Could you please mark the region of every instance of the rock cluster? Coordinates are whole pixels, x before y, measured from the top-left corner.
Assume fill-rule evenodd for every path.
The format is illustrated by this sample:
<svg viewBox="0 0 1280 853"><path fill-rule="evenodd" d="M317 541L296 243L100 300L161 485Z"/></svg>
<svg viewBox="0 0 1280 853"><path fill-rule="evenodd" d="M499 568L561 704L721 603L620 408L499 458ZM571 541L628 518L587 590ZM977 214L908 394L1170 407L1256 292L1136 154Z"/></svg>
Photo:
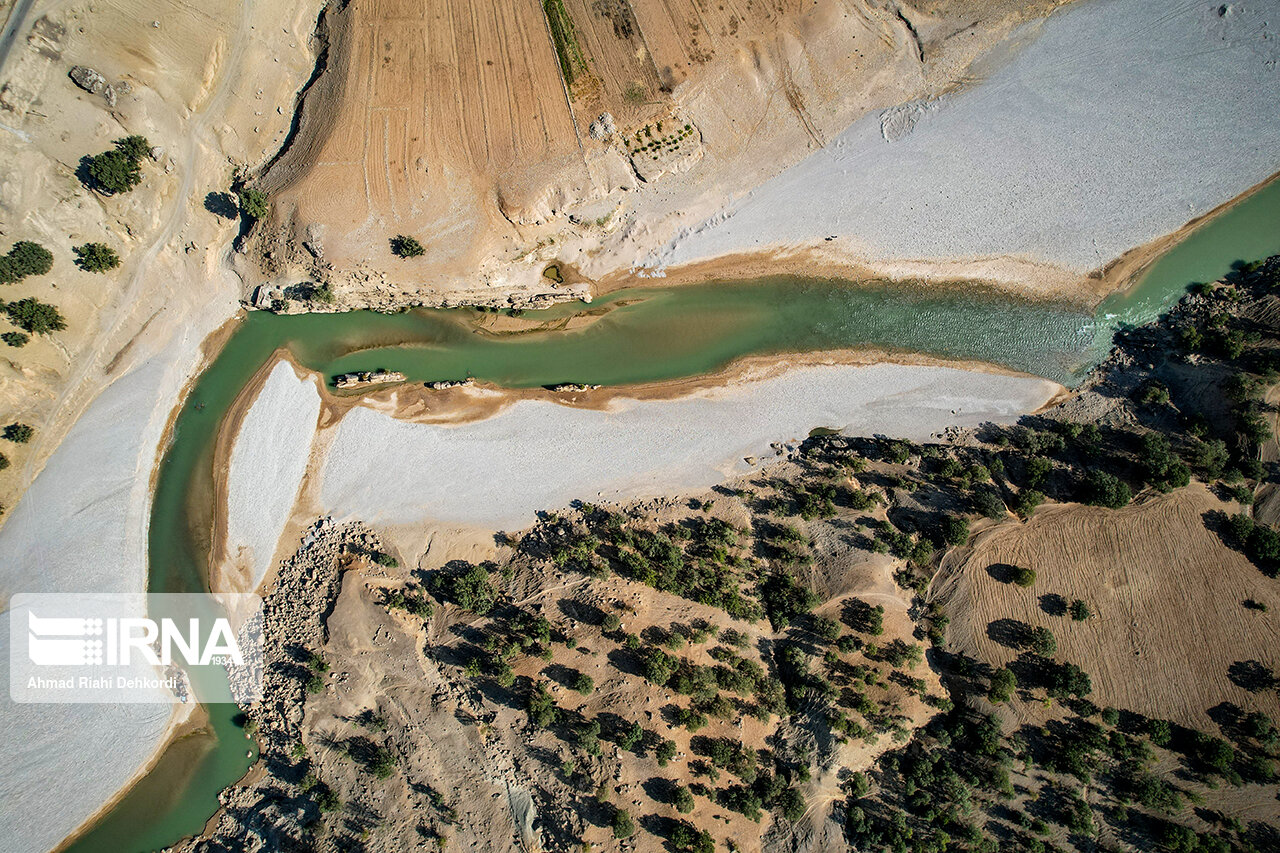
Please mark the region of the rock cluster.
<svg viewBox="0 0 1280 853"><path fill-rule="evenodd" d="M114 108L117 101L118 95L127 93L129 89L128 83L122 82L114 86L109 83L104 75L96 70L85 66L73 66L69 72L70 79L78 86L89 93L102 96L106 102L109 108Z"/></svg>
<svg viewBox="0 0 1280 853"><path fill-rule="evenodd" d="M603 112L589 127L589 134L593 140L604 140L616 133L616 124L613 116L608 112Z"/></svg>

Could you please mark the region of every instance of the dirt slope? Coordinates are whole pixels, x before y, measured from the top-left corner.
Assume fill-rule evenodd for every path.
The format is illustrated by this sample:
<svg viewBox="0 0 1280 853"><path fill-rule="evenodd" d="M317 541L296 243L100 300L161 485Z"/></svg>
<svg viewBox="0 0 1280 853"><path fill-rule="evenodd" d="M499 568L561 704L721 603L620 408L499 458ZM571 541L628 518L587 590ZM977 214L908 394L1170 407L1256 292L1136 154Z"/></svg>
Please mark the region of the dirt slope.
<svg viewBox="0 0 1280 853"><path fill-rule="evenodd" d="M1018 655L1001 641L1008 619L1052 630L1061 658L1076 663L1093 677L1092 701L1173 720L1200 730L1211 725L1205 712L1224 701L1275 715L1278 705L1274 693L1251 694L1232 680L1240 662L1257 661L1274 668L1278 663L1280 589L1240 553L1227 547L1204 524L1204 513L1224 506L1202 486L1196 485L1116 511L1075 505L1047 507L1025 525L1006 525L978 538L969 552L951 556L932 586L932 596L955 615L948 641L961 651L1000 666ZM1041 597L1054 594L1086 602L1095 615L1082 623L1045 612ZM1007 565L1032 568L1038 574L1034 585L1025 589L1002 580ZM1248 598L1268 605L1265 613L1241 605Z"/></svg>
<svg viewBox="0 0 1280 853"><path fill-rule="evenodd" d="M274 220L259 234L263 276L248 283L288 284L303 278L331 281L344 305L395 304L464 292L501 298L514 290L551 287L540 275L549 259L602 272L628 268L645 248L703 205L749 189L821 145L866 111L941 92L967 81L965 69L1024 20L1045 14L1059 2L973 4L933 2L927 11L860 0L696 2L692 0L517 0L497 5L476 0L378 1L329 5L320 30L322 61L287 149L260 180L274 200ZM400 233L415 235L427 248L426 256L403 262L393 256L389 239ZM590 127L606 112L613 118L613 130ZM655 143L655 150L635 154L641 144Z"/></svg>

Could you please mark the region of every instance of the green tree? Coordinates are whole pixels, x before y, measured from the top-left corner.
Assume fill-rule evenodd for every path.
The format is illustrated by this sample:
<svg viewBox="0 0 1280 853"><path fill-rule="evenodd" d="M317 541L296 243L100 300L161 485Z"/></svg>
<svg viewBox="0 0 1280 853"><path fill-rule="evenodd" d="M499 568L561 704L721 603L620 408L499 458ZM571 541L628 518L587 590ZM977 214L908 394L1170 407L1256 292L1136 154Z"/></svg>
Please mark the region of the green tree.
<svg viewBox="0 0 1280 853"><path fill-rule="evenodd" d="M1045 495L1041 492L1030 488L1021 490L1015 498L1013 508L1017 515L1023 519L1028 518L1045 499Z"/></svg>
<svg viewBox="0 0 1280 853"><path fill-rule="evenodd" d="M627 811L621 808L616 808L613 815L611 823L612 829L616 838L622 839L627 838L634 834L636 828L633 820Z"/></svg>
<svg viewBox="0 0 1280 853"><path fill-rule="evenodd" d="M1020 567L1016 566L1012 568L1011 577L1012 581L1019 586L1024 588L1032 586L1035 582L1037 576L1035 571L1027 567Z"/></svg>
<svg viewBox="0 0 1280 853"><path fill-rule="evenodd" d="M778 806L782 815L786 820L794 822L799 820L805 814L805 800L797 788L789 787L781 792L778 801Z"/></svg>
<svg viewBox="0 0 1280 853"><path fill-rule="evenodd" d="M0 339L6 344L13 347L18 348L26 345L30 339L28 335L21 332L11 331L0 334Z"/></svg>
<svg viewBox="0 0 1280 853"><path fill-rule="evenodd" d="M6 255L0 258L0 283L13 283L31 275L41 275L47 273L52 268L53 254L39 244L29 241L18 241Z"/></svg>
<svg viewBox="0 0 1280 853"><path fill-rule="evenodd" d="M694 798L689 788L683 785L676 786L673 802L678 811L686 814L692 812L695 806Z"/></svg>
<svg viewBox="0 0 1280 853"><path fill-rule="evenodd" d="M634 750L642 740L645 732L638 722L632 722L631 726L623 733L619 736L618 743L620 748L630 751Z"/></svg>
<svg viewBox="0 0 1280 853"><path fill-rule="evenodd" d="M255 188L247 187L237 190L240 212L247 218L255 220L266 218L270 210L268 196L263 192Z"/></svg>
<svg viewBox="0 0 1280 853"><path fill-rule="evenodd" d="M134 158L117 148L99 154L89 159L88 166L88 173L94 187L109 194L122 194L130 191L142 181L140 161Z"/></svg>
<svg viewBox="0 0 1280 853"><path fill-rule="evenodd" d="M968 520L958 516L947 516L942 523L940 532L942 542L949 546L956 546L966 543L969 537Z"/></svg>
<svg viewBox="0 0 1280 853"><path fill-rule="evenodd" d="M537 681L527 698L526 705L529 718L534 725L544 728L549 727L557 720L559 713L553 698L548 691L545 683Z"/></svg>
<svg viewBox="0 0 1280 853"><path fill-rule="evenodd" d="M66 329L66 322L56 307L41 302L31 297L7 304L5 309L10 320L25 331L34 334L48 334L55 331L60 331Z"/></svg>
<svg viewBox="0 0 1280 853"><path fill-rule="evenodd" d="M118 254L106 244L94 242L76 246L73 250L77 257L77 265L87 272L105 272L119 266L120 262Z"/></svg>
<svg viewBox="0 0 1280 853"><path fill-rule="evenodd" d="M30 441L34 434L34 430L31 426L20 423L13 423L4 427L3 432L3 438L12 442L24 444Z"/></svg>
<svg viewBox="0 0 1280 853"><path fill-rule="evenodd" d="M655 749L655 755L659 766L665 767L675 755L678 747L674 741L664 739L659 743Z"/></svg>
<svg viewBox="0 0 1280 853"><path fill-rule="evenodd" d="M594 686L593 679L585 673L577 672L573 679L573 689L585 696L589 695L593 692Z"/></svg>
<svg viewBox="0 0 1280 853"><path fill-rule="evenodd" d="M989 484L983 484L973 490L973 504L975 510L990 519L998 520L1007 517L1007 510L997 488Z"/></svg>
<svg viewBox="0 0 1280 853"><path fill-rule="evenodd" d="M116 149L120 151L129 157L140 162L142 159L150 156L151 145L144 135L132 135L115 141Z"/></svg>
<svg viewBox="0 0 1280 853"><path fill-rule="evenodd" d="M1008 701L1013 695L1017 687L1017 680L1015 674L1006 667L1000 667L993 673L988 692L988 699L993 703L998 704Z"/></svg>
<svg viewBox="0 0 1280 853"><path fill-rule="evenodd" d="M379 780L389 778L394 772L396 765L396 759L395 754L385 746L380 746L374 752L369 764L370 769Z"/></svg>
<svg viewBox="0 0 1280 853"><path fill-rule="evenodd" d="M1114 475L1100 469L1093 469L1086 477L1084 491L1084 502L1092 505L1118 509L1128 504L1132 499L1132 493L1128 485L1121 481Z"/></svg>
<svg viewBox="0 0 1280 853"><path fill-rule="evenodd" d="M1048 658L1057 653L1056 640L1050 630L1041 626L1038 626L1032 629L1030 640L1030 648L1036 654Z"/></svg>
<svg viewBox="0 0 1280 853"><path fill-rule="evenodd" d="M393 254L403 259L411 258L420 256L425 253L425 248L415 237L406 235L398 235L391 240L391 247Z"/></svg>
<svg viewBox="0 0 1280 853"><path fill-rule="evenodd" d="M1092 613L1085 601L1077 599L1070 604L1069 611L1071 618L1075 621L1084 621L1091 617Z"/></svg>

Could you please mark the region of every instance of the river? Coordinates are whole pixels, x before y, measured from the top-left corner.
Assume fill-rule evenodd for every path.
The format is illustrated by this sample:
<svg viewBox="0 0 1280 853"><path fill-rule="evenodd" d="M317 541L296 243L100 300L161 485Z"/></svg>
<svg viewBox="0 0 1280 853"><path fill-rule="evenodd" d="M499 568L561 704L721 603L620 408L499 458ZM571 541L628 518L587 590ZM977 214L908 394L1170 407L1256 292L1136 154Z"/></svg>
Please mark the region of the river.
<svg viewBox="0 0 1280 853"><path fill-rule="evenodd" d="M486 315L471 309L285 316L254 312L244 319L184 402L158 476L149 534L150 590L180 592L206 588L214 445L223 415L247 383L279 347L288 348L300 364L326 375L377 368L402 371L412 381L449 380L471 376L513 389L565 382L619 385L667 380L713 372L744 356L866 347L991 363L1075 385L1107 352L1115 328L1151 321L1196 282L1216 280L1239 262L1280 253L1280 181L1273 182L1197 229L1153 263L1129 290L1106 299L1094 312L1068 304L1022 300L982 289L776 278L757 281L618 291L590 306L567 304L522 316L529 325L558 326L581 314L593 320L573 330L487 332ZM209 725L169 746L154 769L101 820L66 849L78 853L154 850L199 831L218 807L217 793L240 778L257 757L256 748L238 727L234 705L209 706Z"/></svg>

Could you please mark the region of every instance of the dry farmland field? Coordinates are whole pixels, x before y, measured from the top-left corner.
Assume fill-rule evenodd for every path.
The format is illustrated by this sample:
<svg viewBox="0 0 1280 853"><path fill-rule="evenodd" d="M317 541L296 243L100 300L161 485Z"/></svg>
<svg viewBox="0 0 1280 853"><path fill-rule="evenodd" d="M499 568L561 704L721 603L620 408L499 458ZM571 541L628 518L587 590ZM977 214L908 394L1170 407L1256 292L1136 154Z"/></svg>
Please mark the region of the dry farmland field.
<svg viewBox="0 0 1280 853"><path fill-rule="evenodd" d="M950 560L934 583L933 595L956 615L948 640L952 646L994 665L1006 664L1018 655L1002 641L1011 621L1049 628L1056 637L1059 657L1077 664L1093 677L1093 701L1174 720L1199 730L1211 726L1206 712L1223 701L1275 715L1278 709L1274 691L1251 693L1240 685L1252 660L1274 669L1280 644L1280 597L1275 584L1240 553L1225 546L1204 524L1203 514L1223 505L1203 487L1195 485L1118 511L1070 505L1044 509L1025 525L1003 526L978 539L970 552ZM1084 600L1095 615L1081 623L1046 611L1054 609L1052 596ZM1036 572L1035 584L1025 589L1005 580L1007 566L1028 567ZM1266 613L1243 606L1246 599L1267 605Z"/></svg>

